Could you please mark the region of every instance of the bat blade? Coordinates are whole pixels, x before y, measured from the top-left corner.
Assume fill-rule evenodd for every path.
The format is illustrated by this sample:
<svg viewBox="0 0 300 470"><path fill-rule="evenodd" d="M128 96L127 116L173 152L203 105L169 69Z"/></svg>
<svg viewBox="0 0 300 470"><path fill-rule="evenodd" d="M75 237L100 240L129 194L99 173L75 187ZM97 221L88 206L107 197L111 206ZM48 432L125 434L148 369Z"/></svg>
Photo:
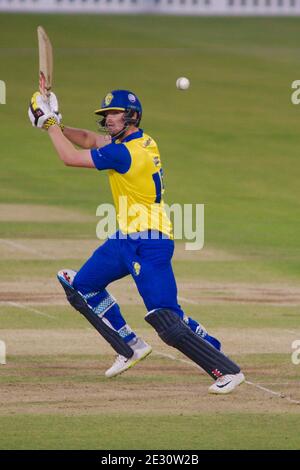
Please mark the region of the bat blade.
<svg viewBox="0 0 300 470"><path fill-rule="evenodd" d="M53 73L53 55L52 46L48 36L42 26L38 26L37 31L38 36L39 54L39 88L40 92L45 99L49 99L52 87Z"/></svg>

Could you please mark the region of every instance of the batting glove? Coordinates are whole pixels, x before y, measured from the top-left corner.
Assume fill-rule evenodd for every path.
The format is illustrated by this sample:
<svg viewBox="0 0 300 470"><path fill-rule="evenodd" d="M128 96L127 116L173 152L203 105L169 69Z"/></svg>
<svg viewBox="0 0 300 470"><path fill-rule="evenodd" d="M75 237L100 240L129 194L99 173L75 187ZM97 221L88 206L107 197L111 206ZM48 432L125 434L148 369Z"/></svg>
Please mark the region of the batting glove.
<svg viewBox="0 0 300 470"><path fill-rule="evenodd" d="M42 96L39 92L35 92L31 99L30 104L28 111L28 115L31 122L33 126L47 130L49 129L49 127L56 124L59 125L58 116L53 112L52 112L49 105Z"/></svg>
<svg viewBox="0 0 300 470"><path fill-rule="evenodd" d="M49 105L51 112L53 112L57 117L58 122L61 126L62 116L60 112L59 113L59 108L58 101L56 95L52 92L51 91L49 98Z"/></svg>

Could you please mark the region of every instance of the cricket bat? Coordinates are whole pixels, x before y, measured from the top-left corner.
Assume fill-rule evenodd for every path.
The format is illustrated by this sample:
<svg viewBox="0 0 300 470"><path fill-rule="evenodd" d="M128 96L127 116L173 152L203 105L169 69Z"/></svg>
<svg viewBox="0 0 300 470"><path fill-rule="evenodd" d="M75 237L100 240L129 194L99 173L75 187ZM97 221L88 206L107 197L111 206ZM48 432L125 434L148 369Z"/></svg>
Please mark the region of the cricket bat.
<svg viewBox="0 0 300 470"><path fill-rule="evenodd" d="M39 56L39 88L40 92L45 99L49 100L50 95L52 87L53 73L53 57L52 46L48 36L42 26L38 26L37 31L38 36Z"/></svg>

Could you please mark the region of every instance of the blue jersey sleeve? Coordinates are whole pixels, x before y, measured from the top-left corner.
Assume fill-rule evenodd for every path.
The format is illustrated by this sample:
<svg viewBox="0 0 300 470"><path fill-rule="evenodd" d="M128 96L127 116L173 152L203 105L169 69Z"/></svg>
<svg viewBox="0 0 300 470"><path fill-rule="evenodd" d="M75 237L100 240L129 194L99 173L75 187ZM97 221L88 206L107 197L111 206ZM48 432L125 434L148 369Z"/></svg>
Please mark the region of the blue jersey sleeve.
<svg viewBox="0 0 300 470"><path fill-rule="evenodd" d="M118 172L124 174L129 170L131 163L131 159L130 152L124 144L119 144L111 143L101 148L91 149L91 155L95 166L98 170L113 169Z"/></svg>

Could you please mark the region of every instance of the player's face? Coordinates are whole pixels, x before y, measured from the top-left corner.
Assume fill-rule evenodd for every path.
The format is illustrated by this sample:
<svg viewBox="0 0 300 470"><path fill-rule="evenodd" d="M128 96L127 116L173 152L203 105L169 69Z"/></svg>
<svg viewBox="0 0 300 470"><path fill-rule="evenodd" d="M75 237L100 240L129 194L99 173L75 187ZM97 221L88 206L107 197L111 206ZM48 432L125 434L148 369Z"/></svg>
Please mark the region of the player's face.
<svg viewBox="0 0 300 470"><path fill-rule="evenodd" d="M110 135L115 135L122 131L124 127L124 114L126 114L122 111L112 110L111 111L107 111L106 116L106 128L107 128Z"/></svg>

